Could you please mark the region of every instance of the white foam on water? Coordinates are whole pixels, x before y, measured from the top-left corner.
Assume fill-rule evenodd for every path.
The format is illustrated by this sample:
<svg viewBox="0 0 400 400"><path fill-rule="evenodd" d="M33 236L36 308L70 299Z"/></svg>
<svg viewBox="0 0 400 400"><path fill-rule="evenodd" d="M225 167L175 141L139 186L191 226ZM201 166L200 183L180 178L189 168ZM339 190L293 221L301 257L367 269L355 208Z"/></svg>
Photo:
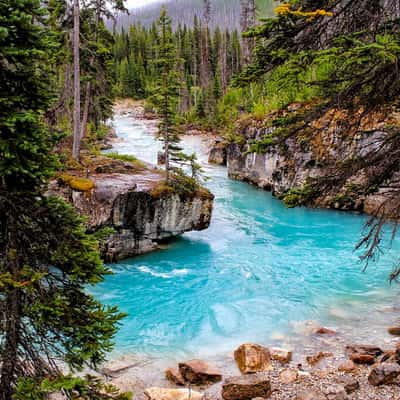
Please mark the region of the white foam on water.
<svg viewBox="0 0 400 400"><path fill-rule="evenodd" d="M190 270L186 269L174 269L170 272L157 272L146 266L138 266L137 268L140 272L149 274L156 277L160 277L166 279L178 276L183 276L188 274Z"/></svg>

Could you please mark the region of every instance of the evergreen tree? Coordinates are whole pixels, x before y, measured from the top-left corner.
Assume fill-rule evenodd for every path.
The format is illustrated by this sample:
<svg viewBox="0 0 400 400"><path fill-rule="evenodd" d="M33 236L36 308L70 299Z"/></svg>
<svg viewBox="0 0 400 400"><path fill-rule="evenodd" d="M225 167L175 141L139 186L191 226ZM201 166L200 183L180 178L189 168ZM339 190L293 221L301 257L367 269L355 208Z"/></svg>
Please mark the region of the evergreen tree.
<svg viewBox="0 0 400 400"><path fill-rule="evenodd" d="M210 127L215 121L216 105L225 93L234 75L240 72L241 64L241 52L240 39L237 29L232 32L226 30L222 31L218 28L212 31L201 24L195 14L192 27L178 24L176 30L171 32L171 40L175 48L177 56L181 61L177 66L180 82L178 109L178 116L180 120L190 123L199 123ZM148 94L154 92L155 83L158 78L159 68L155 61L159 56L159 45L160 41L158 29L153 23L149 29L137 24L131 26L128 32L123 31L116 35L114 54L115 58L116 94L123 97L146 98ZM204 20L209 21L209 13L208 2L204 2L206 9ZM135 71L128 80L128 71Z"/></svg>
<svg viewBox="0 0 400 400"><path fill-rule="evenodd" d="M51 152L57 138L44 124L43 117L51 102L53 82L50 68L51 60L48 55L57 43L46 25L46 17L41 0L16 0L11 2L0 2L0 56L2 66L0 70L0 316L0 400L10 400L16 392L28 386L39 389L44 378L55 380L61 376L59 361L63 361L73 370L79 370L85 365L95 366L104 359L105 352L110 350L117 323L121 316L115 308L104 307L85 291L86 286L98 283L107 272L100 260L97 242L86 234L82 220L70 206L59 200L43 196L44 184L54 172L55 160ZM69 387L73 386L72 378L64 378ZM94 399L99 398L88 394L80 398ZM46 396L42 393L34 398L42 399Z"/></svg>
<svg viewBox="0 0 400 400"><path fill-rule="evenodd" d="M170 184L171 171L173 168L173 163L182 160L181 149L178 144L180 140L179 135L176 129L176 116L180 86L177 68L179 61L176 54L176 49L172 39L171 20L167 15L165 8L162 8L158 23L159 33L158 58L155 61L159 75L152 99L160 118L159 137L163 142L163 146L165 157L166 181Z"/></svg>

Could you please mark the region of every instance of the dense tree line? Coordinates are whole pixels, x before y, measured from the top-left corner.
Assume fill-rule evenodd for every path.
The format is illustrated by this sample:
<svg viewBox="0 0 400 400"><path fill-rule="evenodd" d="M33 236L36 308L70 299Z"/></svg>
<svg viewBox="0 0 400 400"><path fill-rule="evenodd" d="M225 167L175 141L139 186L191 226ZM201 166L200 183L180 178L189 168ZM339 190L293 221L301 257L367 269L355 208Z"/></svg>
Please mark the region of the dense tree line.
<svg viewBox="0 0 400 400"><path fill-rule="evenodd" d="M212 32L204 21L195 16L193 22L193 28L186 25L179 25L172 35L172 39L176 48L179 61L177 66L180 84L179 113L187 113L191 111L198 117L203 118L214 110L217 101L226 91L232 77L240 71L242 66L240 37L237 30L232 31L216 29ZM138 99L146 98L152 91L160 72L157 62L158 56L158 45L160 41L159 33L154 22L148 29L140 24L132 25L126 32L123 28L120 34L116 34L114 47L116 82L116 95L123 97L132 97Z"/></svg>

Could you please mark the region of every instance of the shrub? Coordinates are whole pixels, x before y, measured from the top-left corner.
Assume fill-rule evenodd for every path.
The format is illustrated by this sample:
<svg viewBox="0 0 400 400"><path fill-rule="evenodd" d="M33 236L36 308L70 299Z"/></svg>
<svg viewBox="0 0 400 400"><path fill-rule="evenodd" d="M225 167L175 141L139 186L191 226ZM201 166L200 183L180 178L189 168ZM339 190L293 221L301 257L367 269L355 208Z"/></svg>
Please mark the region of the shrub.
<svg viewBox="0 0 400 400"><path fill-rule="evenodd" d="M314 190L312 188L309 184L305 184L302 188L295 188L291 189L284 194L281 198L285 204L288 208L292 208L304 205L310 202L315 194Z"/></svg>
<svg viewBox="0 0 400 400"><path fill-rule="evenodd" d="M123 161L132 163L133 164L137 167L140 168L144 168L146 167L145 163L144 163L136 158L136 157L132 155L120 154L116 152L105 153L104 155L109 158Z"/></svg>

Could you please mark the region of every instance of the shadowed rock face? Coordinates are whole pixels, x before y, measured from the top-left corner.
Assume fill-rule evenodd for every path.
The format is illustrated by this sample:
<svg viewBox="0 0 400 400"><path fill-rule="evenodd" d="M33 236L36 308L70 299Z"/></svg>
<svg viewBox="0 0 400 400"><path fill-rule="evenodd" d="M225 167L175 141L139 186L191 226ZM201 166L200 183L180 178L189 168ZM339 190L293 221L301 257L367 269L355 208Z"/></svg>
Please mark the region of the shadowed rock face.
<svg viewBox="0 0 400 400"><path fill-rule="evenodd" d="M156 172L146 171L138 175L122 174L103 174L89 177L95 184L95 188L89 192L79 192L53 182L49 193L59 195L73 204L80 213L88 218L88 229L93 232L104 227L112 227L116 231L105 242L102 250L104 258L108 261L114 261L141 254L157 249L159 243L165 240L192 230L204 230L210 225L213 205L213 196L204 190L201 195L195 193L191 196L182 196L178 194L167 192L155 195L152 194L153 189L162 181L162 177Z"/></svg>

